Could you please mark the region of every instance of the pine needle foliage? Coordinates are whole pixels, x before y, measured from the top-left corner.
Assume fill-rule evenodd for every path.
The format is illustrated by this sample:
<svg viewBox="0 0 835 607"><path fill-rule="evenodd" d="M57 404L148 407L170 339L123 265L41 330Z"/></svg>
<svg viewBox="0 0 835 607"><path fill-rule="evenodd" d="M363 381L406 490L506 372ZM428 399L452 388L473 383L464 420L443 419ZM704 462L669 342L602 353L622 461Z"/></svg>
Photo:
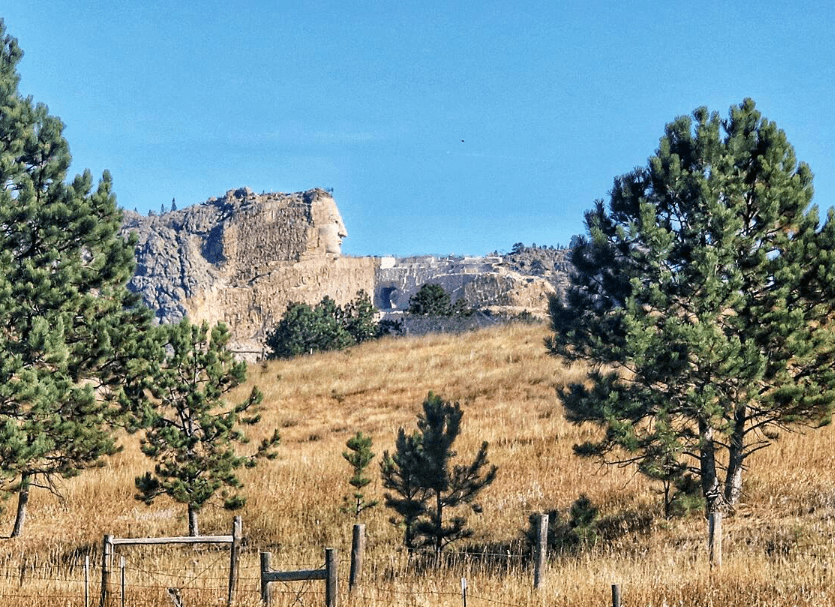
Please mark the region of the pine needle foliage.
<svg viewBox="0 0 835 607"><path fill-rule="evenodd" d="M466 526L466 517L459 515L447 518L448 512L466 503L478 514L482 508L475 501L478 494L496 479L497 466L488 467L487 442L483 442L474 460L466 465L454 464L456 453L452 447L460 432L463 413L458 402L451 403L430 392L423 404L423 413L418 416L417 431L408 436L401 427L396 442L396 449L393 455L385 452L381 466L384 487L394 492L385 494L386 506L392 508L401 517L392 519L392 523L404 525L404 545L410 550L428 547L440 553L447 544L472 536L472 530Z"/></svg>
<svg viewBox="0 0 835 607"><path fill-rule="evenodd" d="M30 488L42 487L55 491L55 479L75 476L88 467L100 465L103 457L119 450L111 429L117 413L116 396L130 360L126 355L136 337L150 326L150 314L125 287L134 270L133 243L119 236L122 213L117 207L110 174L106 171L96 186L89 170L66 181L71 158L61 119L49 114L48 107L20 94L17 67L23 53L0 19L0 327L0 481L5 494L18 494L18 509L12 536L22 534Z"/></svg>
<svg viewBox="0 0 835 607"><path fill-rule="evenodd" d="M550 350L570 362L585 361L594 368L589 380L559 390L569 421L596 424L605 430L602 438L579 445L576 452L614 463L634 462L644 474L670 484L687 472L699 477L708 512L732 508L741 497L743 471L752 454L770 445L784 427L828 424L835 399L833 296L835 229L832 212L822 227L813 201L812 174L807 164L798 163L784 132L760 115L751 99L731 108L727 120L703 107L668 124L657 150L645 166L615 179L608 207L600 200L586 215L587 234L573 251L572 260L577 270L565 299L552 298Z"/></svg>
<svg viewBox="0 0 835 607"><path fill-rule="evenodd" d="M455 316L468 316L473 312L467 309L465 300L460 299L453 304L450 294L440 284L432 283L427 283L422 285L416 293L410 297L408 312L413 315L422 316L450 317Z"/></svg>
<svg viewBox="0 0 835 607"><path fill-rule="evenodd" d="M354 489L351 499L345 498L349 505L344 509L349 512L357 519L364 510L375 507L379 502L375 500L366 500L363 489L370 484L372 479L366 475L367 469L375 455L371 450L373 439L359 431L345 443L349 451L343 451L342 456L351 466L353 473L348 482Z"/></svg>
<svg viewBox="0 0 835 607"><path fill-rule="evenodd" d="M240 425L253 425L260 421L258 410L263 395L254 386L247 399L237 404L227 404L223 396L246 380L246 363L234 361L228 349L229 331L221 322L210 329L208 323L193 324L186 318L178 324L158 326L155 353L141 391L136 391L133 406L135 427L145 429L141 444L141 451L155 462L154 470L136 478L137 498L149 505L159 496L166 495L188 507L189 535L199 535L197 513L219 490L226 509L237 509L244 505L246 499L238 493L242 486L235 471L243 466L253 467L261 457L274 458L279 436L276 431L270 439L264 440L254 454L244 456L236 453L236 447L248 443Z"/></svg>
<svg viewBox="0 0 835 607"><path fill-rule="evenodd" d="M361 290L354 299L343 307L326 295L316 306L296 302L290 304L276 327L268 334L266 342L269 359L291 358L299 355L344 349L376 337L378 330L375 318L376 313L369 295Z"/></svg>

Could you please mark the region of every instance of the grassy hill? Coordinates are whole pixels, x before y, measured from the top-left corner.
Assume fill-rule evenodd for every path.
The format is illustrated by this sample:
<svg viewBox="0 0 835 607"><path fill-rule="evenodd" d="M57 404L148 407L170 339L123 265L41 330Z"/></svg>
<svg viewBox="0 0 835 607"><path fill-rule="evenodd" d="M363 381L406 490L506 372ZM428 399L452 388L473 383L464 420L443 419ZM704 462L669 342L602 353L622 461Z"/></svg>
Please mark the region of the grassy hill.
<svg viewBox="0 0 835 607"><path fill-rule="evenodd" d="M370 469L376 479L366 490L370 497L383 497L377 473L381 452L392 449L398 427L411 428L429 390L460 403L465 412L457 450L465 460L487 439L490 461L499 466L499 477L482 495L483 514L467 517L476 534L467 545L452 545L451 551L479 551L485 555L421 569L400 550L401 533L387 521L391 514L381 505L361 517L369 535L363 588L343 605L460 605L460 577L468 577L471 605L573 605L579 607L610 604L610 584L620 583L625 605L826 605L835 597L831 564L835 555L835 446L832 429L784 434L775 445L752 458L745 482L743 504L725 523L725 563L719 572L708 569L705 524L701 514L667 521L662 517L660 487L635 474L634 469L605 467L573 456L572 446L596 430L565 422L554 389L563 382L582 380L583 369L568 370L544 351L544 326L510 325L466 334L380 340L347 351L251 365L248 378L265 393L266 412L252 445L278 427L282 435L279 458L242 474L249 503L241 512L247 539L238 605L257 605L258 550L271 550L274 569L321 565L324 546L338 547L344 560L348 558L353 518L339 510L350 491L348 465L341 456L346 440L359 430L373 437L376 457ZM49 597L79 596L78 583L85 554L97 561L103 534L131 537L186 534L186 507L162 500L149 507L134 500L133 479L150 465L137 449L137 437L124 437L125 449L103 468L61 483L59 497L44 491L33 492L25 537L0 544L0 592L4 605L83 604ZM217 604L223 594L226 553L217 549L128 548L119 553L127 558L128 604L166 605L164 586L183 588L187 605ZM544 589L535 594L521 536L531 513L557 509L564 514L582 493L598 506L605 522L598 545L577 553L556 555L550 560ZM200 514L203 533L228 533L232 515L217 506ZM288 586L277 590L276 604L293 604L298 590L322 593L318 585L306 589ZM307 595L295 604L321 604L320 598ZM1 523L10 529L13 512L5 512Z"/></svg>

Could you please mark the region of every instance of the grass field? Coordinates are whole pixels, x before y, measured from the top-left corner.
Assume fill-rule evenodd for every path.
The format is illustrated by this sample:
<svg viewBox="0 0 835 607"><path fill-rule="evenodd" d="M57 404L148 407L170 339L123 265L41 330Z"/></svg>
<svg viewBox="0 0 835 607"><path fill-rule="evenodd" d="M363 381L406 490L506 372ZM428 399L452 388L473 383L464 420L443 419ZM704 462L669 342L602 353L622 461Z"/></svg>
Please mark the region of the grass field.
<svg viewBox="0 0 835 607"><path fill-rule="evenodd" d="M743 503L734 516L725 520L724 567L711 571L706 558L706 523L700 515L666 521L662 516L659 489L628 468L611 468L573 456L572 447L596 430L566 423L554 391L561 383L582 380L583 369L567 369L544 351L545 327L519 324L464 334L380 340L347 351L252 365L248 378L265 393L266 412L261 426L251 434L253 446L277 426L283 435L279 458L242 473L248 503L241 513L247 538L238 605L258 605L258 550L271 550L274 569L322 566L324 547L338 547L346 580L353 518L341 512L342 497L349 494L349 467L341 456L346 440L359 430L374 438L374 478L382 451L391 449L399 426L411 429L429 390L460 403L464 411L463 432L455 448L464 459L473 456L483 440L489 441L489 459L500 468L498 478L482 495L483 514L468 517L475 534L469 544L453 544L449 551L480 550L484 558L453 558L435 566L418 566L400 550L401 536L382 505L362 515L369 536L363 584L343 605L461 605L460 577L468 578L468 605L560 605L582 607L610 605L610 584L621 584L624 605L829 605L835 603L835 484L835 447L832 429L784 434L775 445L752 456L744 481ZM134 477L149 468L133 437L124 437L125 450L100 468L60 484L61 497L33 490L25 537L4 541L0 554L0 605L80 605L84 556L96 566L103 534L127 537L187 534L186 507L163 499L148 507L134 499ZM218 605L225 596L226 552L216 549L125 548L128 605L170 605L165 587L181 588L186 605ZM622 531L580 554L556 555L549 560L544 587L536 593L520 536L531 513L556 509L565 512L582 493L588 496L607 518L622 521ZM276 587L276 605L322 605L320 584L298 583ZM202 533L228 533L232 514L214 506L201 513ZM14 506L11 502L0 522L10 531ZM368 496L382 498L378 479L367 488ZM638 528L627 523L638 518L646 523Z"/></svg>

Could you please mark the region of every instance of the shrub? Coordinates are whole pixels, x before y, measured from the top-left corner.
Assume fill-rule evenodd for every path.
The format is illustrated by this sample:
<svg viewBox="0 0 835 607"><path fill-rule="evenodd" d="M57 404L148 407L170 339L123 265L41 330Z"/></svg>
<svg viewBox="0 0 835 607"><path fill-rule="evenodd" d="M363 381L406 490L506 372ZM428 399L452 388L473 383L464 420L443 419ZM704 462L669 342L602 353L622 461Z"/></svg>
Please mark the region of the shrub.
<svg viewBox="0 0 835 607"><path fill-rule="evenodd" d="M303 354L324 351L340 350L378 336L378 327L374 320L375 310L368 295L363 291L359 291L355 299L342 308L334 300L327 296L315 307L302 303L291 303L277 326L267 337L266 344L269 351L267 359L289 358Z"/></svg>

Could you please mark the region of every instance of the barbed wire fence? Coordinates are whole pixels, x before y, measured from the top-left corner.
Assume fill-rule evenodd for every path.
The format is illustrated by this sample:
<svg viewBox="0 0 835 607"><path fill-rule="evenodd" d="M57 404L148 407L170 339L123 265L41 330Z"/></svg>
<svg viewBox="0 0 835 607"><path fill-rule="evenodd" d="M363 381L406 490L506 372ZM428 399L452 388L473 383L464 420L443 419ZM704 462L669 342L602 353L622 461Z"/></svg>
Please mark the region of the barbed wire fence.
<svg viewBox="0 0 835 607"><path fill-rule="evenodd" d="M482 576L533 577L538 554L485 549L446 551L440 554L432 550L414 550L407 556L389 553L389 559L378 551L365 572L352 585L343 581L337 586L338 602L342 605L403 605L419 607L437 604L458 604L467 607L522 607L541 602L531 582L528 595L510 597L477 591ZM137 607L223 605L227 599L229 576L229 553L225 547L212 546L201 548L159 549L152 558L129 550L119 556L119 565L113 569L114 587L104 607L131 605ZM29 562L0 566L0 604L10 607L48 605L97 607L101 605L101 571L94 546L81 567L77 558L68 566ZM264 581L257 547L248 546L241 551L241 562L232 603L239 607L260 606ZM327 601L325 586L313 578L299 581L271 581L273 605L307 607L319 607ZM824 545L794 546L792 556L816 559L831 555L831 547ZM322 562L291 563L284 552L281 562L281 569L314 569L322 566ZM338 560L339 570L346 572L355 565L353 555ZM822 584L831 584L832 573L824 566L820 572ZM620 587L612 587L612 605L620 602ZM551 553L549 557L553 564L566 556ZM686 559L677 548L671 547L668 553ZM446 571L443 577L432 576L439 569ZM787 558L788 554L776 554L775 558Z"/></svg>

